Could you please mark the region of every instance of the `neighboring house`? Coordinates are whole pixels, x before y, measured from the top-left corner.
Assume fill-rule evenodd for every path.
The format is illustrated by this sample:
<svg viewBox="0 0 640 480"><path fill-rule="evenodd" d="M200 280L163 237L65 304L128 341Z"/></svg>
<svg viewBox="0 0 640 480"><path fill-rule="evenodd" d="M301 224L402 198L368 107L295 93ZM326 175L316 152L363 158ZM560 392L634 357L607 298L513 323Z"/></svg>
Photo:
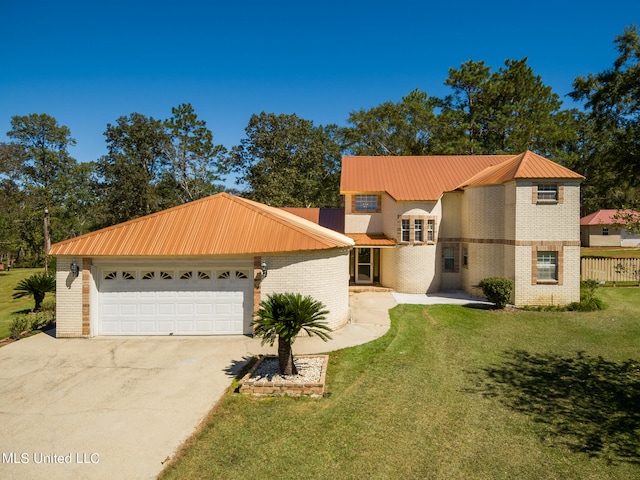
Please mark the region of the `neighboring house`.
<svg viewBox="0 0 640 480"><path fill-rule="evenodd" d="M353 239L356 245L351 255L350 272L352 282L358 284L379 284L404 293L436 292L447 289L462 289L473 294L482 294L476 285L485 277L502 276L515 280L513 302L518 305L563 304L580 300L580 268L579 193L582 176L554 162L528 151L518 155L476 156L371 157L346 156L342 162L341 192L345 199L345 234Z"/></svg>
<svg viewBox="0 0 640 480"><path fill-rule="evenodd" d="M603 247L607 246L622 247L635 247L640 246L640 235L630 233L628 230L614 226L616 221L613 217L617 212L617 210L609 209L604 209L581 218L580 224L582 247ZM627 210L625 213L633 213L640 217L640 213Z"/></svg>
<svg viewBox="0 0 640 480"><path fill-rule="evenodd" d="M329 311L328 324L336 329L348 321L349 252L355 243L350 238L285 211L222 193L55 244L50 251L57 259L57 337L86 337L100 335L197 335L251 334L253 313L269 293L287 291L311 296L324 303Z"/></svg>

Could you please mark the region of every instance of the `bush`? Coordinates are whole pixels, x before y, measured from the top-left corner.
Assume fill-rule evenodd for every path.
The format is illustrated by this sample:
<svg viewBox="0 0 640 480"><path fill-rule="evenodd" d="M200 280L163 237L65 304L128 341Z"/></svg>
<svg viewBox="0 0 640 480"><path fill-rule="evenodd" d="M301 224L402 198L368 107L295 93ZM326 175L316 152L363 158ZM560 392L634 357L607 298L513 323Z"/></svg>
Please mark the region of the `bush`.
<svg viewBox="0 0 640 480"><path fill-rule="evenodd" d="M28 330L29 326L29 319L27 315L20 315L14 319L11 323L9 327L9 335L11 339L19 339L24 331Z"/></svg>
<svg viewBox="0 0 640 480"><path fill-rule="evenodd" d="M487 277L479 282L479 286L482 290L484 295L488 301L494 303L496 308L501 309L505 307L508 303L510 301L514 286L514 282L512 280L502 277Z"/></svg>

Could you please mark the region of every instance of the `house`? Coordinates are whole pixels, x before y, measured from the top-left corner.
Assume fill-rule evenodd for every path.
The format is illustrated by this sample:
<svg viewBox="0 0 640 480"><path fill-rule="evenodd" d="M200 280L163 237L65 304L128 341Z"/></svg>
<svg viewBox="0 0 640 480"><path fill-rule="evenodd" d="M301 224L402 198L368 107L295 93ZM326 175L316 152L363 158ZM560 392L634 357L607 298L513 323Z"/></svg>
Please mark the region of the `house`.
<svg viewBox="0 0 640 480"><path fill-rule="evenodd" d="M581 218L580 224L582 247L640 247L640 235L631 233L626 229L615 226L616 221L613 217L619 210L605 209L596 212ZM640 218L640 213L628 210L624 213L632 213Z"/></svg>
<svg viewBox="0 0 640 480"><path fill-rule="evenodd" d="M99 335L215 335L252 333L253 312L270 293L287 291L309 295L324 303L330 313L327 318L330 328L338 328L348 322L349 253L354 244L352 239L288 212L224 193L212 196L61 242L52 246L50 251L57 259L57 337L87 337Z"/></svg>
<svg viewBox="0 0 640 480"><path fill-rule="evenodd" d="M449 289L462 289L472 294L482 294L477 286L481 279L491 276L502 276L514 280L513 304L520 305L564 304L580 300L580 268L579 193L582 176L533 152L528 151L518 155L425 156L378 157L344 156L342 163L341 191L345 200L345 234L356 242L350 260L350 278L354 284L379 284L404 293L426 293Z"/></svg>

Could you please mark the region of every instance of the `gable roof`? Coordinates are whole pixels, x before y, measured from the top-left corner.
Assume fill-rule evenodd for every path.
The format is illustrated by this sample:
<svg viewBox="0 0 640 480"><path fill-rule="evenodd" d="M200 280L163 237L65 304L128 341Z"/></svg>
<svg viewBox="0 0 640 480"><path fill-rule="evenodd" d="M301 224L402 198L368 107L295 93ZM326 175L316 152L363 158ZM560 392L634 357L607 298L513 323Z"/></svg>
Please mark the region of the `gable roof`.
<svg viewBox="0 0 640 480"><path fill-rule="evenodd" d="M54 244L50 250L50 255L118 256L230 255L304 251L348 247L355 243L350 238L285 211L225 193L221 193L205 198Z"/></svg>
<svg viewBox="0 0 640 480"><path fill-rule="evenodd" d="M399 201L422 200L437 201L443 193L467 186L500 183L518 178L567 178L580 179L585 178L558 164L528 151L517 155L470 155L448 156L344 156L342 162L341 193L370 192L385 192Z"/></svg>
<svg viewBox="0 0 640 480"><path fill-rule="evenodd" d="M617 222L613 217L618 211L614 209L603 209L598 211L584 217L580 219L580 226L599 225L611 225ZM632 213L636 216L640 217L640 212L635 212L632 210L624 210L620 213Z"/></svg>

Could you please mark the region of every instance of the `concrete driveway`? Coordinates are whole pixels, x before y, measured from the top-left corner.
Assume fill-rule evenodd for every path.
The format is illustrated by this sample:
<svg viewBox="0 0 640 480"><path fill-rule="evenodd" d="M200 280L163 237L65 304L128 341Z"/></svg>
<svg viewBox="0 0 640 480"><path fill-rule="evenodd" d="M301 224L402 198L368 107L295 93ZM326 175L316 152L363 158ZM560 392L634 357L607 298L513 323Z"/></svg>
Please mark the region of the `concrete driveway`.
<svg viewBox="0 0 640 480"><path fill-rule="evenodd" d="M260 353L275 353L275 347L260 347L260 340L244 336L210 337L100 337L89 339L56 339L47 334L39 334L0 348L0 479L100 479L129 478L134 479L155 478L162 469L163 464L192 433L228 387L236 373L250 356ZM333 339L327 344L314 337L296 339L294 353L314 353L330 351L367 342L384 334L389 328L388 310L397 303L388 292L351 295L352 323L333 333Z"/></svg>

